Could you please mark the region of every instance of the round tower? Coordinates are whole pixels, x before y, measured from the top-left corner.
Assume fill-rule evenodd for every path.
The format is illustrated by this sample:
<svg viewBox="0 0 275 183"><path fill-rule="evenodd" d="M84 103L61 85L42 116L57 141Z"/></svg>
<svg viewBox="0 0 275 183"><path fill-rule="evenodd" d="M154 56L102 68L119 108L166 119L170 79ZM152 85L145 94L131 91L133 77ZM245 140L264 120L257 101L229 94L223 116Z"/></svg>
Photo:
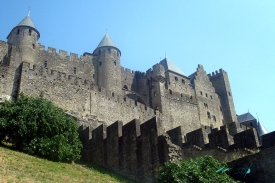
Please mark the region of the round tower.
<svg viewBox="0 0 275 183"><path fill-rule="evenodd" d="M115 93L121 93L121 74L120 59L121 53L120 51L115 45L111 39L108 35L108 33L107 32L96 49L94 50L93 55L97 57L98 71L97 82L99 86L105 88L110 91L112 91Z"/></svg>
<svg viewBox="0 0 275 183"><path fill-rule="evenodd" d="M7 37L9 45L16 46L17 50L16 50L20 55L21 60L19 61L25 61L30 63L31 69L33 65L34 64L37 57L38 49L38 40L40 37L40 33L39 33L30 17L30 11L27 16L15 27L13 28Z"/></svg>

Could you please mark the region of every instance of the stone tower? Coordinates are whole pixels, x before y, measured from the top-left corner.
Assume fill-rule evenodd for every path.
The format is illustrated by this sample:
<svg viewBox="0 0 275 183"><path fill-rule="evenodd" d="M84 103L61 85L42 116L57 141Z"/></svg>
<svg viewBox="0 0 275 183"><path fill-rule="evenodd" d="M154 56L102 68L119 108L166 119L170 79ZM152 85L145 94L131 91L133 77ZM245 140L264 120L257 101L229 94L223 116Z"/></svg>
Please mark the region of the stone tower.
<svg viewBox="0 0 275 183"><path fill-rule="evenodd" d="M37 57L38 51L38 40L40 37L40 33L39 33L30 17L30 11L27 16L15 27L13 28L7 37L9 46L15 46L16 50L19 54L20 63L22 62L20 61L25 61L30 63L30 65L31 69Z"/></svg>
<svg viewBox="0 0 275 183"><path fill-rule="evenodd" d="M98 71L97 82L99 86L105 88L110 91L120 94L122 89L121 84L121 72L120 59L121 53L120 51L115 45L109 36L107 32L105 35L98 46L94 51L92 54L96 56L97 62L96 60Z"/></svg>

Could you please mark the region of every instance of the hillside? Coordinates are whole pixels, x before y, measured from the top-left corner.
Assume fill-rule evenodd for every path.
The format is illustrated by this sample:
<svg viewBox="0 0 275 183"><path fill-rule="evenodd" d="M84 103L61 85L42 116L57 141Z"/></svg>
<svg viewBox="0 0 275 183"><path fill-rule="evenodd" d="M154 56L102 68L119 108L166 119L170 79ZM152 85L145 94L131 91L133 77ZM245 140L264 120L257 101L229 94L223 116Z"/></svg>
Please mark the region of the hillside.
<svg viewBox="0 0 275 183"><path fill-rule="evenodd" d="M0 183L15 182L26 182L30 183L35 182L53 182L68 183L72 182L85 183L103 183L110 182L108 183L127 182L134 182L113 172L97 166L93 165L67 164L66 163L52 162L44 159L38 158L22 153L11 150L0 146Z"/></svg>

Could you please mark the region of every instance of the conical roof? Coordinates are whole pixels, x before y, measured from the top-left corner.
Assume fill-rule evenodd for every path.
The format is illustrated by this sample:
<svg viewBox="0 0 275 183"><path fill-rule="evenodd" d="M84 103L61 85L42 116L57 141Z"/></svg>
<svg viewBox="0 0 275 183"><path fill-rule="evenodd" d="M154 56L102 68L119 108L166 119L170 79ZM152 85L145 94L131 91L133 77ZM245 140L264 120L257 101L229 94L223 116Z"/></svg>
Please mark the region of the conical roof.
<svg viewBox="0 0 275 183"><path fill-rule="evenodd" d="M109 46L117 48L116 46L109 36L107 32L105 35L97 47L97 48L102 47Z"/></svg>
<svg viewBox="0 0 275 183"><path fill-rule="evenodd" d="M29 15L27 15L17 26L17 27L20 26L26 26L31 27L35 29L36 29L36 28L34 24Z"/></svg>
<svg viewBox="0 0 275 183"><path fill-rule="evenodd" d="M260 136L261 136L268 133L268 132L265 127L264 127L262 123L258 122L258 126L257 129L258 127L258 132Z"/></svg>
<svg viewBox="0 0 275 183"><path fill-rule="evenodd" d="M175 65L167 58L163 59L161 62L160 60L160 64L164 66L165 70L168 70L181 75L186 76L179 68Z"/></svg>
<svg viewBox="0 0 275 183"><path fill-rule="evenodd" d="M40 33L39 32L36 28L31 18L30 17L30 11L27 16L15 27L13 28L7 37L7 40L9 36L13 30L17 28L22 26L26 26L32 28L37 32L38 36L38 38L40 37Z"/></svg>

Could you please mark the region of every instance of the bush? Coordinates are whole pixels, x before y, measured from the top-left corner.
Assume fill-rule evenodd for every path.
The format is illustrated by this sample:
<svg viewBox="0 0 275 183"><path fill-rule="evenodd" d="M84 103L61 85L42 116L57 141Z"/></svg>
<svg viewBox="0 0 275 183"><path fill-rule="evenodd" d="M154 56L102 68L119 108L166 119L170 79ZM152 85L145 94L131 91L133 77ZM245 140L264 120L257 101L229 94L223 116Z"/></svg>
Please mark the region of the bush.
<svg viewBox="0 0 275 183"><path fill-rule="evenodd" d="M206 156L202 157L198 157L198 158L179 162L167 163L163 166L158 169L158 176L154 182L163 183L207 183L220 182L233 183L238 182L233 179L228 175L225 173L216 173L217 170L223 167L227 167L226 163L220 163L216 160L210 156Z"/></svg>
<svg viewBox="0 0 275 183"><path fill-rule="evenodd" d="M75 120L71 117L66 115L63 110L55 106L49 101L43 98L33 98L20 95L18 102L5 102L0 109L0 141L4 138L8 139L13 145L15 149L33 155L37 155L52 160L57 161L70 162L79 159L82 146L78 136L77 125Z"/></svg>

